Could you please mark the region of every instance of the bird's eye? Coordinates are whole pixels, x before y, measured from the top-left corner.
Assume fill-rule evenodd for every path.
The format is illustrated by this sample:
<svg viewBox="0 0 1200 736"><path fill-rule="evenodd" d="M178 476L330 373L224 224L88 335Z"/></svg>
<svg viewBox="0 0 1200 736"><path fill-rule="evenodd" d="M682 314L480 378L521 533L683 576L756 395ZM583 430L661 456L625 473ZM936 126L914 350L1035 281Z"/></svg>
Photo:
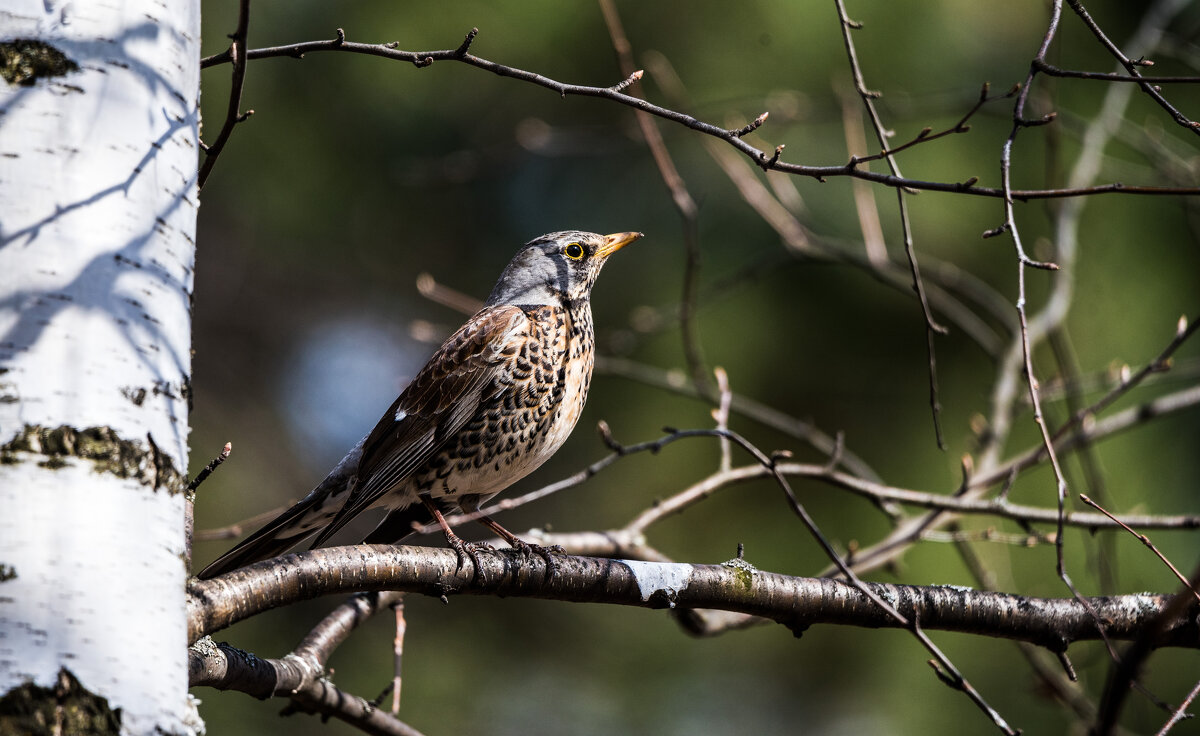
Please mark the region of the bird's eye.
<svg viewBox="0 0 1200 736"><path fill-rule="evenodd" d="M583 247L578 242L571 242L563 250L564 255L573 260L579 260L583 258L585 252Z"/></svg>

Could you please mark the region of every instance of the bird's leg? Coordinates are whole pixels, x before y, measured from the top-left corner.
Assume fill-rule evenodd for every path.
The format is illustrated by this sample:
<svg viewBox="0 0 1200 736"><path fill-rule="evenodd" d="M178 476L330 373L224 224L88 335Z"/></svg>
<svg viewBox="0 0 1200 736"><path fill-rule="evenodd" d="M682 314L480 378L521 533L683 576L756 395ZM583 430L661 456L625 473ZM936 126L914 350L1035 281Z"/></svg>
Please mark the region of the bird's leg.
<svg viewBox="0 0 1200 736"><path fill-rule="evenodd" d="M453 532L447 523L441 511L437 506L428 496L421 494L419 498L440 526L446 538L448 545L457 552L458 560L456 568L456 573L463 569L466 559L470 559L474 566L474 573L478 575L481 565L477 553L477 545L464 541Z"/></svg>
<svg viewBox="0 0 1200 736"><path fill-rule="evenodd" d="M499 535L524 556L535 554L545 562L547 570L547 577L552 577L556 570L556 564L552 557L552 553L565 554L563 547L555 546L549 548L526 542L502 526L492 518L484 514L478 515L478 521Z"/></svg>

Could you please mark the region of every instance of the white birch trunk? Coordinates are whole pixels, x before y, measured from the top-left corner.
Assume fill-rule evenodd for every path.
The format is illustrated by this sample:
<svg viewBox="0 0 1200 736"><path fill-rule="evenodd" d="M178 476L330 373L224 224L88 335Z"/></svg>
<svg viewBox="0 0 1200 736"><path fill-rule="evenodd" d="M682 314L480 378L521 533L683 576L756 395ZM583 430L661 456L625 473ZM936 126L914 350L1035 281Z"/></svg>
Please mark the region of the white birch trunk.
<svg viewBox="0 0 1200 736"><path fill-rule="evenodd" d="M31 38L60 50L78 68L50 70L22 84L0 83L0 698L20 688L44 697L69 673L83 689L119 711L121 733L190 733L200 726L187 694L185 611L184 477L186 473L190 363L190 312L197 199L199 0L0 0L0 42Z"/></svg>

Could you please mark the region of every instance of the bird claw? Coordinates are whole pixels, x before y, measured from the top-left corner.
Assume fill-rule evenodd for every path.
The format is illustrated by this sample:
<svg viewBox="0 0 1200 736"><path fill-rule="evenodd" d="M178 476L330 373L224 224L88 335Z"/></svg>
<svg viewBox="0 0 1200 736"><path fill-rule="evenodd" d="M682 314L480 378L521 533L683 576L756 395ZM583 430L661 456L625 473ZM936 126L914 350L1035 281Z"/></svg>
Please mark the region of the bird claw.
<svg viewBox="0 0 1200 736"><path fill-rule="evenodd" d="M473 566L473 578L482 568L478 555L479 549L492 549L489 545L471 542L466 542L456 536L446 538L448 543L458 556L455 574L462 572L466 565L466 560L470 560Z"/></svg>
<svg viewBox="0 0 1200 736"><path fill-rule="evenodd" d="M534 555L540 557L546 565L547 575L547 579L553 577L557 570L557 565L552 556L554 554L565 554L565 549L557 544L550 547L546 547L536 544L529 543L518 538L512 545L525 560Z"/></svg>

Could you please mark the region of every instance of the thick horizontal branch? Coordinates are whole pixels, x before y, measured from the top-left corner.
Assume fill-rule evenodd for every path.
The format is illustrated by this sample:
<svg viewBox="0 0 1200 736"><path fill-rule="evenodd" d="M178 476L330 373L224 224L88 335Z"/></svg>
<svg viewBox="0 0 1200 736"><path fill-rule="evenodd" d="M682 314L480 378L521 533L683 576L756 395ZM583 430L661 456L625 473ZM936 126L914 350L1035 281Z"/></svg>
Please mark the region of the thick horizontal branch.
<svg viewBox="0 0 1200 736"><path fill-rule="evenodd" d="M410 63L421 69L440 61L460 62L504 77L520 80L552 90L562 96L586 96L607 99L720 139L747 156L760 168L823 180L828 177L848 176L892 187L965 194L1021 201L1072 197L1114 193L1152 195L1200 195L1200 187L1164 187L1128 185L1118 182L1095 186L1069 189L1017 190L975 186L975 176L962 182L925 181L871 171L852 160L845 164L829 166L810 166L780 161L781 146L769 153L743 140L740 129L717 126L676 110L655 105L642 98L622 92L623 86L599 87L563 83L536 73L490 61L467 52L478 30L474 28L459 48L431 51L406 51L399 49L395 43L371 44L346 41L344 31L338 29L337 38L248 50L245 55L246 60L280 57L302 58L309 53L331 51L370 55ZM232 62L233 56L227 51L201 59L201 68Z"/></svg>
<svg viewBox="0 0 1200 736"><path fill-rule="evenodd" d="M439 597L458 595L499 595L656 608L708 608L755 615L781 623L798 635L812 625L824 623L879 628L897 628L897 622L854 586L831 579L795 577L760 571L740 561L714 565L645 562L564 556L556 559L556 573L548 578L544 561L512 551L480 551L481 571L473 576L469 567L456 573L457 555L449 549L379 545L362 545L322 549L275 558L208 581L191 580L188 591L189 643L266 610L322 596L368 590L395 590ZM907 617L916 617L924 630L945 630L1031 642L1060 652L1073 642L1098 638L1095 620L1076 600L1035 598L949 586L915 586L867 583L871 590ZM1111 639L1134 639L1162 612L1172 596L1140 594L1088 598ZM1180 618L1167 622L1155 645L1200 647L1200 629L1196 623L1197 606L1194 602Z"/></svg>

